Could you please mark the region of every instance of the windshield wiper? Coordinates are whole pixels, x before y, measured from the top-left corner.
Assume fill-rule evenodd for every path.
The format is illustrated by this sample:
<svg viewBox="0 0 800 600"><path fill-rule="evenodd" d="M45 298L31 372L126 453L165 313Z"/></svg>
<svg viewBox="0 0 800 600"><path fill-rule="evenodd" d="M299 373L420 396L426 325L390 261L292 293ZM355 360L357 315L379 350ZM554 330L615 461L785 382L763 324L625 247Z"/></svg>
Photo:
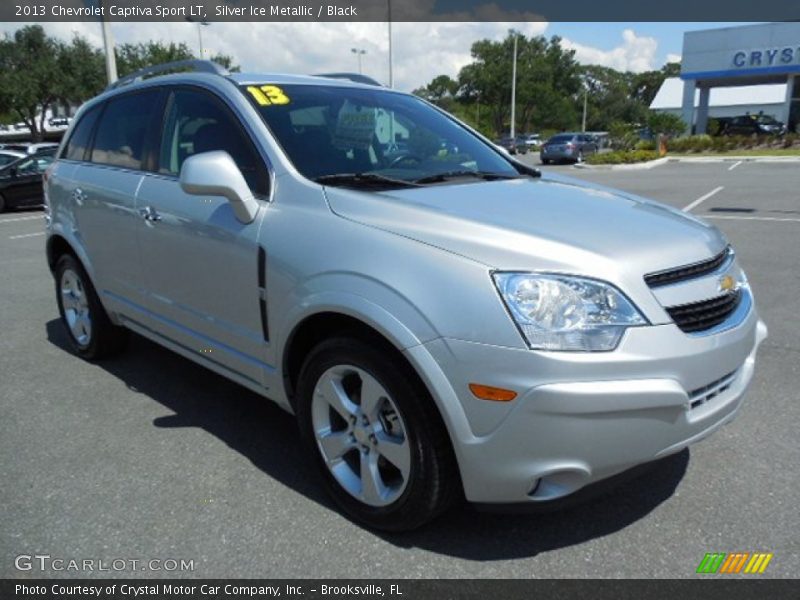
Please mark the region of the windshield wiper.
<svg viewBox="0 0 800 600"><path fill-rule="evenodd" d="M465 169L459 170L447 171L430 175L413 180L416 184L422 184L443 182L452 179L464 177L472 177L488 181L512 179L520 178L520 174L510 174L481 171L477 171Z"/></svg>
<svg viewBox="0 0 800 600"><path fill-rule="evenodd" d="M334 174L324 175L314 178L315 182L325 185L343 185L390 186L417 187L421 185L417 182L393 178L375 173L340 173Z"/></svg>

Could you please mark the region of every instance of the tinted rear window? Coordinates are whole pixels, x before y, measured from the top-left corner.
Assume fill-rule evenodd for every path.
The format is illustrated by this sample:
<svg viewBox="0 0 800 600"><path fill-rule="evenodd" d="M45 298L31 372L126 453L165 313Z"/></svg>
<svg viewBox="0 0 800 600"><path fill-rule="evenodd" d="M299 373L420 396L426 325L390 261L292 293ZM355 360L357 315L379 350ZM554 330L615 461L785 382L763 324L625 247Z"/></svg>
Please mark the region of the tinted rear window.
<svg viewBox="0 0 800 600"><path fill-rule="evenodd" d="M550 138L549 143L566 143L574 140L576 136L570 135L557 135Z"/></svg>
<svg viewBox="0 0 800 600"><path fill-rule="evenodd" d="M75 127L63 152L61 157L71 160L84 160L86 152L90 142L92 132L98 116L100 112L100 106L96 106L83 115Z"/></svg>
<svg viewBox="0 0 800 600"><path fill-rule="evenodd" d="M144 92L137 93L115 98L109 101L102 115L97 130L91 156L92 162L137 170L142 168L146 135L149 123L159 104L160 90L149 90Z"/></svg>

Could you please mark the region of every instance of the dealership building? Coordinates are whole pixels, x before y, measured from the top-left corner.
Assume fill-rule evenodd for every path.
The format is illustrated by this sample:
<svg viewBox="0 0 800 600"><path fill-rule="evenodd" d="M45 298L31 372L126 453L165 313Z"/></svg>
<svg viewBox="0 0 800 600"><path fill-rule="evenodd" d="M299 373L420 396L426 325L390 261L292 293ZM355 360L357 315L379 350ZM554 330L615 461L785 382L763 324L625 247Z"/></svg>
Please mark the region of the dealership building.
<svg viewBox="0 0 800 600"><path fill-rule="evenodd" d="M772 116L789 125L790 130L796 130L800 116L800 22L783 22L686 32L684 36L680 77L683 83L681 113L683 120L698 132L704 132L707 126L712 89L751 86L751 90L764 90L770 85L783 92L782 101L777 102L773 92L769 97ZM763 96L753 97L751 103L756 110L764 101ZM744 115L748 101L738 102ZM746 89L737 96L746 98Z"/></svg>

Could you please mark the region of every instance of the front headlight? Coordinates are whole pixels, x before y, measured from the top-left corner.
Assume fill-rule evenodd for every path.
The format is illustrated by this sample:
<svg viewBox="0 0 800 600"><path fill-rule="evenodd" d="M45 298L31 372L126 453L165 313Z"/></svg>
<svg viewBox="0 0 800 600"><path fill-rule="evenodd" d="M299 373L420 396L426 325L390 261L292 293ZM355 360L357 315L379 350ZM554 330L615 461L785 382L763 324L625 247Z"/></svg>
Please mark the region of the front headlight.
<svg viewBox="0 0 800 600"><path fill-rule="evenodd" d="M509 311L529 345L531 349L565 351L609 351L616 348L626 328L649 323L622 293L610 284L586 278L552 274L495 272L493 277L498 290Z"/></svg>

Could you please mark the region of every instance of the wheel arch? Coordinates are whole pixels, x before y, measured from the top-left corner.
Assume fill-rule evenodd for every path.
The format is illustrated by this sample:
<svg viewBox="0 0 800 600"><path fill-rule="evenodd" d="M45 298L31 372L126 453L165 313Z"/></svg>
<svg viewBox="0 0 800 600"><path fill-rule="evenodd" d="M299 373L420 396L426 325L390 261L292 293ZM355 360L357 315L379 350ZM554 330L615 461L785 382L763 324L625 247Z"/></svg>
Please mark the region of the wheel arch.
<svg viewBox="0 0 800 600"><path fill-rule="evenodd" d="M46 257L50 271L54 274L56 264L61 256L65 254L70 254L78 260L86 271L92 281L94 282L95 274L91 262L82 247L73 239L66 235L61 230L57 230L49 235L46 244Z"/></svg>

